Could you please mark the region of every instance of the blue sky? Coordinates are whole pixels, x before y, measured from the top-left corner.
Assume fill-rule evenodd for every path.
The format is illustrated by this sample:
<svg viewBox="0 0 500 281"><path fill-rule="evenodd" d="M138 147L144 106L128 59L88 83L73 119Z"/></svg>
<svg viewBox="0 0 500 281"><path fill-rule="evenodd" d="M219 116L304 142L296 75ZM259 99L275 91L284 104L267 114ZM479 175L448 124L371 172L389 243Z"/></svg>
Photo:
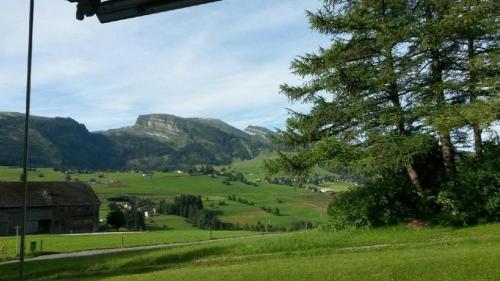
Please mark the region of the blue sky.
<svg viewBox="0 0 500 281"><path fill-rule="evenodd" d="M328 38L310 31L304 10L317 10L321 4L321 0L228 0L208 5L102 25L93 17L81 22L75 21L75 6L63 0L36 1L32 112L36 115L71 117L84 124L92 131L132 125L139 114L165 113L188 117L204 117L219 118L241 129L250 124L272 128L283 126L287 116L286 107L306 111L307 105L289 104L286 98L279 94L279 85L284 82L299 83L299 79L290 74L290 61L298 55L314 51L328 43ZM24 111L24 104L28 1L4 1L0 20L0 111Z"/></svg>

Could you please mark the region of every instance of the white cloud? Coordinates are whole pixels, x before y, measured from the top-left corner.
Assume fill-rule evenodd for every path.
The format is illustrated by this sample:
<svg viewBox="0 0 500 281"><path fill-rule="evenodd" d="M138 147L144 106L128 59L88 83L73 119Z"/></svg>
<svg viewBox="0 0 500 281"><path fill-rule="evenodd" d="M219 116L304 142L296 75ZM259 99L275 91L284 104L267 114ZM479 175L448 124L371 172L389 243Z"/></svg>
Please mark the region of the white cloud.
<svg viewBox="0 0 500 281"><path fill-rule="evenodd" d="M286 120L287 99L278 94L281 82L296 80L289 72L289 61L295 56L314 49L327 40L308 30L304 10L318 7L321 1L301 0L257 0L253 1L227 0L214 4L110 24L100 25L94 17L78 23L74 18L74 6L62 0L37 1L33 79L33 113L46 116L70 116L94 130L106 129L131 124L139 114L156 113L168 113L183 116L216 117L242 128L249 124L275 126ZM27 24L27 5L18 1L11 1L5 4L10 12L0 14L0 111L23 111Z"/></svg>

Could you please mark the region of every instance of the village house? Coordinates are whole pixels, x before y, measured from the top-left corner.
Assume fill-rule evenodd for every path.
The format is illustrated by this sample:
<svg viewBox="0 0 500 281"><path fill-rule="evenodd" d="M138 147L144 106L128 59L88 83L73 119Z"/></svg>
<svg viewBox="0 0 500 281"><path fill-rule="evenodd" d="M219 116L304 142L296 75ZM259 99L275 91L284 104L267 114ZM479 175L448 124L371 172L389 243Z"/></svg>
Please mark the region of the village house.
<svg viewBox="0 0 500 281"><path fill-rule="evenodd" d="M330 188L321 188L320 191L322 193L331 194L335 192Z"/></svg>
<svg viewBox="0 0 500 281"><path fill-rule="evenodd" d="M97 184L97 180L95 179L91 179L86 182L90 185L94 185Z"/></svg>
<svg viewBox="0 0 500 281"><path fill-rule="evenodd" d="M156 212L156 208L148 207L142 209L145 219L146 218L150 218L156 216L157 210Z"/></svg>
<svg viewBox="0 0 500 281"><path fill-rule="evenodd" d="M99 209L100 201L91 187L87 184L79 182L29 182L28 187L26 233L30 234L41 233L75 233L94 232L98 230ZM12 235L16 233L16 228L21 226L23 196L22 195L23 185L19 182L0 182L0 236L4 235Z"/></svg>

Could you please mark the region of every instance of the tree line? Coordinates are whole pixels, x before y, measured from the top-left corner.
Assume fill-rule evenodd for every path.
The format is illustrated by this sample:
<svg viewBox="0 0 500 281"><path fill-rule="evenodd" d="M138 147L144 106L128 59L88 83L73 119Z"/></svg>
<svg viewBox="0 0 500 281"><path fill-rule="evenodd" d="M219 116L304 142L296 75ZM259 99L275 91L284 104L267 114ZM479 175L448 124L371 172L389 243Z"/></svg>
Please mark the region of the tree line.
<svg viewBox="0 0 500 281"><path fill-rule="evenodd" d="M186 218L194 226L203 229L219 230L226 229L232 229L232 224L224 223L219 220L215 211L208 210L204 208L203 202L201 196L187 195L175 196L173 203L168 203L164 200L160 201L159 206L159 212L163 214L180 216Z"/></svg>
<svg viewBox="0 0 500 281"><path fill-rule="evenodd" d="M498 87L499 61L497 7L496 1L462 0L426 0L422 1L386 0L333 1L325 0L323 7L315 12L307 12L312 29L332 39L331 44L315 53L304 54L291 63L292 72L302 78L304 83L297 85L282 84L280 91L292 101L309 103L313 106L309 113L292 112L278 140L284 149L275 160L267 161L266 166L271 173L288 173L305 180L313 167L319 164L335 169L339 168L354 171L364 179L365 184L339 195L331 205L329 211L334 227L363 227L397 223L411 219L419 219L444 224L463 225L500 220L500 182L499 172L500 154L498 134L493 128L500 118Z"/></svg>

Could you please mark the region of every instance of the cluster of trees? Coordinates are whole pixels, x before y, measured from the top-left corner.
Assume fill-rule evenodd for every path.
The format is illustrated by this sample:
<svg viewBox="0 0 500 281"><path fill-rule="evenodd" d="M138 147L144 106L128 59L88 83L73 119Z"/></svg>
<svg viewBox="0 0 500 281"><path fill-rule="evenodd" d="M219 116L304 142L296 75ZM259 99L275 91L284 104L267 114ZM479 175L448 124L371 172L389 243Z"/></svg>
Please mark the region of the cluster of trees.
<svg viewBox="0 0 500 281"><path fill-rule="evenodd" d="M230 229L234 227L230 224L224 223L219 220L216 212L210 210L204 209L203 202L200 196L186 195L179 195L181 196L176 196L173 203L168 203L164 200L160 201L159 212L163 214L175 215L187 218L190 223L194 226L203 229L210 229L215 230Z"/></svg>
<svg viewBox="0 0 500 281"><path fill-rule="evenodd" d="M280 215L280 211L279 208L276 207L276 208L261 206L260 209L268 213L270 213L278 216Z"/></svg>
<svg viewBox="0 0 500 281"><path fill-rule="evenodd" d="M143 210L144 206L144 201L134 198L127 203L130 208L122 208L120 204L117 203L117 201L111 201L109 204L110 211L107 216L106 219L107 224L111 226L118 231L121 227L125 227L130 230L141 231L146 229L145 219Z"/></svg>
<svg viewBox="0 0 500 281"><path fill-rule="evenodd" d="M58 172L62 172L66 174L91 174L96 173L96 171L87 169L67 169L53 168L53 171Z"/></svg>
<svg viewBox="0 0 500 281"><path fill-rule="evenodd" d="M255 205L255 202L244 199L245 198L238 197L235 195L229 195L228 198L231 201L239 202L239 203L247 205Z"/></svg>
<svg viewBox="0 0 500 281"><path fill-rule="evenodd" d="M175 215L187 218L189 217L190 213L193 213L204 208L202 200L200 196L186 195L175 196L173 203L168 203L163 200L160 203L159 208L159 212L163 214Z"/></svg>
<svg viewBox="0 0 500 281"><path fill-rule="evenodd" d="M130 197L125 195L120 195L122 196L116 196L107 198L107 201L110 202L130 202L131 200L131 198Z"/></svg>
<svg viewBox="0 0 500 281"><path fill-rule="evenodd" d="M247 185L257 186L257 184L249 181L241 172L237 172L233 171L227 172L225 168L223 168L219 171L210 165L202 165L200 166L191 166L188 170L188 175L208 175L213 177L218 176L224 176L223 183L225 185L229 185L233 182L241 182Z"/></svg>
<svg viewBox="0 0 500 281"><path fill-rule="evenodd" d="M284 185L288 186L292 186L298 183L297 179L292 177L267 177L263 180L266 182L271 184Z"/></svg>
<svg viewBox="0 0 500 281"><path fill-rule="evenodd" d="M218 219L216 211L208 210L204 208L202 198L199 196L187 195L180 195L175 198L173 203L169 203L164 200L160 201L159 208L159 212L162 214L175 215L184 217L196 227L203 229L222 230L248 230L264 232L294 231L313 228L313 223L305 221L296 222L291 224L289 227L279 226L274 226L269 223L265 224L259 221L253 225L247 224L241 225L238 223L233 224L229 223L223 223ZM233 195L231 195L227 198L232 201L236 201L245 204L254 205L254 203ZM259 207L263 210L275 215L280 215L280 210L277 208ZM218 205L226 205L221 200Z"/></svg>
<svg viewBox="0 0 500 281"><path fill-rule="evenodd" d="M319 164L354 171L367 181L364 185L339 195L330 207L329 212L335 225L341 227L353 226L362 227L401 222L413 218L430 220L445 224L463 225L500 219L500 153L498 137L492 127L500 118L498 84L500 70L498 41L497 3L486 0L427 0L421 1L387 0L332 1L324 0L323 9L308 14L311 28L333 39L331 45L316 53L303 55L292 62L292 72L305 80L302 85L282 85L281 90L290 100L312 104L310 113L293 112L280 136L281 144L294 150L282 151L276 160L268 161L266 166L273 173L289 173L303 181L310 173L312 167Z"/></svg>
<svg viewBox="0 0 500 281"><path fill-rule="evenodd" d="M213 166L209 165L201 165L200 167L192 166L188 169L188 174L191 175L220 175L220 172L216 170Z"/></svg>
<svg viewBox="0 0 500 281"><path fill-rule="evenodd" d="M354 179L358 180L360 177L344 177L329 175L325 175L323 176L316 174L312 175L308 175L307 177L300 179L296 177L288 176L273 177L267 176L264 179L265 182L273 184L290 186L307 184L318 185L316 186L323 184L327 182L350 181Z"/></svg>
<svg viewBox="0 0 500 281"><path fill-rule="evenodd" d="M223 184L226 185L230 185L230 183L231 181L236 182L236 181L241 182L247 185L254 186L258 186L256 183L252 182L251 182L240 172L236 172L232 171L228 173L224 173L225 179L223 180Z"/></svg>

